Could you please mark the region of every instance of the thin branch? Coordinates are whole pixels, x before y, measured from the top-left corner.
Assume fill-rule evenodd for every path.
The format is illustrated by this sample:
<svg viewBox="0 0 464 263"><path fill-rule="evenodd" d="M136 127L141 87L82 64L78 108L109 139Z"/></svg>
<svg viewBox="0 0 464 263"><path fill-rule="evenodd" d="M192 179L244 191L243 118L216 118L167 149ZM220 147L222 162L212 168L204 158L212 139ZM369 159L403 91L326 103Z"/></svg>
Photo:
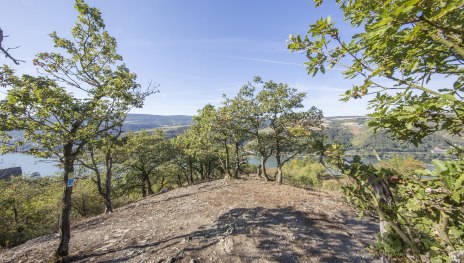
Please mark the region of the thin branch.
<svg viewBox="0 0 464 263"><path fill-rule="evenodd" d="M3 31L0 27L0 50L5 56L6 57L10 59L17 65L21 64L19 63L21 62L25 62L25 61L17 59L14 58L9 52L9 50L18 48L21 46L18 46L13 48L9 48L5 49L2 45L3 39L8 36L3 34Z"/></svg>

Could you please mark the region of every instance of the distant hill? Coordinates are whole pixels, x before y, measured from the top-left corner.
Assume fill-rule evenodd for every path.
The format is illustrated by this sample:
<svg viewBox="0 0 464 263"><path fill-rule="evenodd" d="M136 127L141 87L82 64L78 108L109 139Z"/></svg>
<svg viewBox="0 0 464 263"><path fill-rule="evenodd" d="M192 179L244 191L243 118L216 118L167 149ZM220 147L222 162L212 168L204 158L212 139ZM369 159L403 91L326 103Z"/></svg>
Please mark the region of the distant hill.
<svg viewBox="0 0 464 263"><path fill-rule="evenodd" d="M137 131L145 129L152 129L159 128L163 129L167 137L171 138L176 136L184 131L192 124L192 116L182 115L170 115L166 116L162 115L138 114L128 114L123 126L123 131ZM20 140L23 136L23 131L13 131L8 133L12 136L12 140ZM27 149L31 144L27 143L20 149Z"/></svg>
<svg viewBox="0 0 464 263"><path fill-rule="evenodd" d="M139 114L128 114L128 115L124 124L124 130L128 130L135 131L143 129L150 129L164 127L183 126L187 126L191 125L192 121L192 116L182 115L173 115L165 116L161 115Z"/></svg>
<svg viewBox="0 0 464 263"><path fill-rule="evenodd" d="M452 143L458 145L464 145L464 140L457 136L452 136L444 132L438 132L424 138L421 144L416 146L409 142L395 139L386 131L381 129L375 134L366 124L370 117L358 116L336 116L325 118L326 131L329 141L341 143L349 150L358 154L369 154L374 150L381 154L408 154L419 158L424 161L429 161L436 158L441 159L445 158L447 150L449 147L448 143Z"/></svg>

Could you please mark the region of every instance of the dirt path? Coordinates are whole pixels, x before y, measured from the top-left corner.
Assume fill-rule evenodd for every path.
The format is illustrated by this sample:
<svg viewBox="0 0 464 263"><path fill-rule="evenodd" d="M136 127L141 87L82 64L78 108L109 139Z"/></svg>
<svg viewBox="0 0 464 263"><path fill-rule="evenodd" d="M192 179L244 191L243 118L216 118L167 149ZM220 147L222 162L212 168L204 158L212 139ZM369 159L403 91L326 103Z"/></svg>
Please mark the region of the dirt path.
<svg viewBox="0 0 464 263"><path fill-rule="evenodd" d="M280 186L251 178L246 180L235 180L231 181L219 180L179 189L149 198L116 210L113 214L103 215L86 220L73 226L70 247L73 262L268 262L372 262L368 252L364 248L365 244L372 243L376 236L377 228L375 224L368 222L358 222L356 214L345 203L325 192L309 191L288 186ZM22 245L3 252L0 256L0 262L48 262L58 242L58 235L51 235L32 240Z"/></svg>

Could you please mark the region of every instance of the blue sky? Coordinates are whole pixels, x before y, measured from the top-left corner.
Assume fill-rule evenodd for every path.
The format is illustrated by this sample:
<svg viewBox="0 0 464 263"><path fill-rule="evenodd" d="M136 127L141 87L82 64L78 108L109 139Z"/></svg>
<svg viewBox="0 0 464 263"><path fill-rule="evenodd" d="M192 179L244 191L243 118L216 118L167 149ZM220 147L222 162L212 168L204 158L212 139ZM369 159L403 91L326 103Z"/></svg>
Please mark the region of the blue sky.
<svg viewBox="0 0 464 263"><path fill-rule="evenodd" d="M308 93L305 102L305 107L316 106L323 110L325 116L346 115L362 115L367 113L367 100L359 100L346 103L338 101L341 93L352 86L351 80L345 80L338 70L329 71L325 76L311 77L307 75L303 64L305 60L304 54L290 53L286 48L288 35L297 33L304 34L311 22L330 14L338 25L342 21L340 12L335 4L327 3L319 8L315 8L312 1L308 0L137 0L130 1L123 0L88 0L87 3L101 10L109 33L117 39L119 52L130 69L138 75L139 82L143 85L151 81L158 84L160 92L147 99L143 109L137 109L132 113L141 113L167 115L181 114L192 115L206 104L220 105L222 94L233 96L243 84L259 75L265 80L283 82ZM4 46L22 46L12 52L14 56L28 62L16 66L0 56L0 63L6 63L12 66L20 73L35 74L35 69L31 62L35 54L41 51L52 51L53 44L47 34L56 30L60 36L67 36L75 23L77 14L73 8L74 0L0 0L3 11L0 16L0 26L9 37L4 42ZM348 33L352 30L345 25L341 29Z"/></svg>

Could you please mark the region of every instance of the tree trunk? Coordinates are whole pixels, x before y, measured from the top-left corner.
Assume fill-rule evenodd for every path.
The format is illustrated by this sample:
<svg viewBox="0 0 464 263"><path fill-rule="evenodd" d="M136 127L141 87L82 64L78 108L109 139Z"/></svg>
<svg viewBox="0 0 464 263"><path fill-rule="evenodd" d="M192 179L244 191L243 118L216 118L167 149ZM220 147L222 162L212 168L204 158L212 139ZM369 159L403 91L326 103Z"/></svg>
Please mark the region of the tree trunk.
<svg viewBox="0 0 464 263"><path fill-rule="evenodd" d="M15 243L18 243L22 241L25 236L25 229L22 225L20 221L18 209L17 210L16 204L13 204L13 210L16 229L17 234L15 239ZM28 224L23 224L26 225Z"/></svg>
<svg viewBox="0 0 464 263"><path fill-rule="evenodd" d="M147 187L148 195L153 195L154 193L152 186L151 179L150 181L149 175L146 175L145 179L146 178Z"/></svg>
<svg viewBox="0 0 464 263"><path fill-rule="evenodd" d="M69 252L70 230L70 222L72 199L72 191L73 187L71 186L68 187L68 179L73 179L74 167L73 147L73 143L69 143L64 146L63 150L64 156L64 174L63 179L64 187L64 191L62 199L62 211L60 219L60 242L55 254L58 258L59 261L65 262L69 261L67 257Z"/></svg>
<svg viewBox="0 0 464 263"><path fill-rule="evenodd" d="M277 151L275 156L276 158L277 168L276 177L275 175L277 184L282 184L283 179L282 172L282 167L281 156L279 151Z"/></svg>
<svg viewBox="0 0 464 263"><path fill-rule="evenodd" d="M240 164L239 147L239 142L235 142L235 155L236 163L235 167L234 176L237 180L238 179L240 171Z"/></svg>
<svg viewBox="0 0 464 263"><path fill-rule="evenodd" d="M212 164L211 166L212 161L209 161L207 165L207 178L210 179L212 178L212 169L211 171L212 166Z"/></svg>
<svg viewBox="0 0 464 263"><path fill-rule="evenodd" d="M179 187L182 187L182 179L180 174L178 172L177 175L177 183Z"/></svg>
<svg viewBox="0 0 464 263"><path fill-rule="evenodd" d="M111 187L112 173L112 161L111 152L109 149L106 153L105 160L106 171L105 184L105 188L103 188L101 177L101 173L99 168L94 158L94 153L91 149L91 156L93 168L92 169L96 175L96 181L97 189L99 194L103 199L105 207L105 213L112 213L113 211L111 197L112 185Z"/></svg>
<svg viewBox="0 0 464 263"><path fill-rule="evenodd" d="M202 162L200 165L200 172L201 180L204 180L205 178L205 172L204 165Z"/></svg>
<svg viewBox="0 0 464 263"><path fill-rule="evenodd" d="M375 174L368 174L368 181L371 186L379 199L378 202L384 204L382 205L388 206L393 203L393 197L387 182L380 178ZM383 220L382 221L382 217L379 222L380 234L381 239L384 240L386 232L386 226L388 225L387 221ZM390 256L381 254L381 263L387 263L391 262Z"/></svg>
<svg viewBox="0 0 464 263"><path fill-rule="evenodd" d="M106 154L106 171L105 186L105 190L103 198L104 198L105 209L105 213L112 213L113 211L112 200L111 195L112 197L112 163L111 151L109 149Z"/></svg>
<svg viewBox="0 0 464 263"><path fill-rule="evenodd" d="M194 184L193 173L193 162L192 157L189 156L189 184Z"/></svg>
<svg viewBox="0 0 464 263"><path fill-rule="evenodd" d="M141 185L142 197L146 197L147 195L146 184L145 180L142 180Z"/></svg>
<svg viewBox="0 0 464 263"><path fill-rule="evenodd" d="M277 167L276 180L278 184L282 184L283 180L282 171L282 167L280 166Z"/></svg>
<svg viewBox="0 0 464 263"><path fill-rule="evenodd" d="M266 162L268 158L263 156L261 159L261 164L262 174L267 181L271 181L271 180L267 174L266 167Z"/></svg>
<svg viewBox="0 0 464 263"><path fill-rule="evenodd" d="M226 174L225 176L226 178L230 178L231 174L230 167L230 156L229 149L227 144L227 140L224 140L224 144L226 155L225 166L225 170Z"/></svg>
<svg viewBox="0 0 464 263"><path fill-rule="evenodd" d="M380 236L383 241L385 239L386 231L387 222L382 220L381 219L379 223L380 231ZM382 263L389 263L391 262L390 257L387 256L382 254L380 258L381 262Z"/></svg>

